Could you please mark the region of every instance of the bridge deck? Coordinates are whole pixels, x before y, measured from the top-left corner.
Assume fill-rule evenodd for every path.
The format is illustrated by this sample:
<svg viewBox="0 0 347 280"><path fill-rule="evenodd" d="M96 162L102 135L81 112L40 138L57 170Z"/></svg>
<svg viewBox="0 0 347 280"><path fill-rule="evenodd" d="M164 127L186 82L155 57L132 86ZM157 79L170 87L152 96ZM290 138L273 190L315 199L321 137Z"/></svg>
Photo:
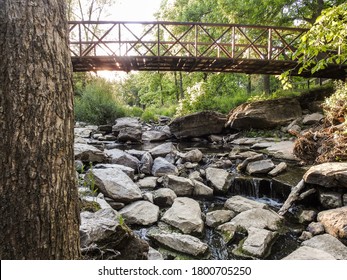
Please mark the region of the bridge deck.
<svg viewBox="0 0 347 280"><path fill-rule="evenodd" d="M267 26L253 26L218 24L162 22L70 22L70 46L74 72L87 71L110 70L129 72L133 70L140 71L230 72L254 74L280 74L287 70L292 70L292 75L323 77L328 78L346 78L347 64L335 65L330 65L324 70L311 75L310 71L298 73L299 65L292 58L301 37L307 30L296 28L283 28Z"/></svg>

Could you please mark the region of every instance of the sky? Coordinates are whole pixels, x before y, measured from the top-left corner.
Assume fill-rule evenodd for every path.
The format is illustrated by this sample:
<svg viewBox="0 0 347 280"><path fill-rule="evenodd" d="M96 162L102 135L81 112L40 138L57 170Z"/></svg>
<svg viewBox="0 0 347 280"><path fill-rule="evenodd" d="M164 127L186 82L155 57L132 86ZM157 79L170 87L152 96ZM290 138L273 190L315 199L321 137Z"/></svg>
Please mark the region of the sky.
<svg viewBox="0 0 347 280"><path fill-rule="evenodd" d="M159 10L160 6L161 0L118 0L114 6L114 10L110 12L112 14L106 18L110 20L121 21L155 21L155 17L152 15Z"/></svg>

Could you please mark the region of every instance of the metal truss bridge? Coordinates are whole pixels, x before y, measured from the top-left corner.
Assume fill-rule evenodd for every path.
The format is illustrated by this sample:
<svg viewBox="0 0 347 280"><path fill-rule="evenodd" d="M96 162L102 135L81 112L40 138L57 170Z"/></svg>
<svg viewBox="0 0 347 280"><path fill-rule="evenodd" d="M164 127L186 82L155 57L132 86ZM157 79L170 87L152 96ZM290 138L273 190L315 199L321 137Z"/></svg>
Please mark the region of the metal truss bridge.
<svg viewBox="0 0 347 280"><path fill-rule="evenodd" d="M292 58L301 37L308 29L282 27L230 24L189 23L179 22L131 22L109 21L69 21L70 47L74 72L107 70L124 71L155 71L218 72L277 75L289 70L296 76L342 79L347 77L347 63L339 64L330 64L323 70L313 74L308 70L298 74L300 65ZM329 52L320 55L319 59L329 56ZM330 50L330 54L338 52L340 50Z"/></svg>

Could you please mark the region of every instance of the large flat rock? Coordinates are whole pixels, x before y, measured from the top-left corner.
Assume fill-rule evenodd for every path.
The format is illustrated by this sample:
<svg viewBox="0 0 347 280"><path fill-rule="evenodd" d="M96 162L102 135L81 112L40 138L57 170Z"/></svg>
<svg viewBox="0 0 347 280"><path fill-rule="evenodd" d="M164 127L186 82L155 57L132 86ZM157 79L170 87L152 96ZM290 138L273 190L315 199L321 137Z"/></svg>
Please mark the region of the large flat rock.
<svg viewBox="0 0 347 280"><path fill-rule="evenodd" d="M347 188L347 162L328 162L330 163L325 163L313 166L305 173L304 178L305 182L309 184L313 184L323 186L328 188L331 187L336 187Z"/></svg>
<svg viewBox="0 0 347 280"><path fill-rule="evenodd" d="M208 111L199 112L181 117L175 119L169 124L171 132L175 137L179 139L181 138L198 137L206 135L216 134L221 133L224 128L226 120L226 116L222 114L216 112Z"/></svg>
<svg viewBox="0 0 347 280"><path fill-rule="evenodd" d="M126 224L146 225L150 225L158 221L159 213L159 207L147 201L136 201L126 206L119 211L120 214L124 217Z"/></svg>
<svg viewBox="0 0 347 280"><path fill-rule="evenodd" d="M249 128L261 129L274 128L278 126L286 124L291 121L298 118L302 116L302 111L299 103L296 99L290 98L283 98L281 99L260 101L249 103L245 103L232 110L229 114L229 118L227 123L231 128L236 129L251 129Z"/></svg>
<svg viewBox="0 0 347 280"><path fill-rule="evenodd" d="M282 259L285 260L335 260L335 258L330 254L322 250L314 248L307 246L302 246L284 258Z"/></svg>
<svg viewBox="0 0 347 280"><path fill-rule="evenodd" d="M179 197L174 200L172 207L167 210L161 220L181 230L183 233L187 234L195 232L200 233L202 232L204 227L204 223L201 217L201 210L198 202L192 199L184 197Z"/></svg>

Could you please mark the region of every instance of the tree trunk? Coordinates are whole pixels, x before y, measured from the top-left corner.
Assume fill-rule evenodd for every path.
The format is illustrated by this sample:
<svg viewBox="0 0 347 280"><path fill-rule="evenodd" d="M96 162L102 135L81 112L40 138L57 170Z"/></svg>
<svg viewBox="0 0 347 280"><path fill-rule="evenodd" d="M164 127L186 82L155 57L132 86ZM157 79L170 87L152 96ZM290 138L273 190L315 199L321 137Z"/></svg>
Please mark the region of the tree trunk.
<svg viewBox="0 0 347 280"><path fill-rule="evenodd" d="M35 1L25 0L0 0L0 126L2 133L0 140L0 207L1 211L0 234L0 259L75 259L80 258L78 194L76 190L73 151L73 98L70 56L68 46L67 27L64 1L40 0Z"/></svg>
<svg viewBox="0 0 347 280"><path fill-rule="evenodd" d="M265 94L269 95L271 91L270 88L270 75L262 75L263 83L263 90L265 93Z"/></svg>

